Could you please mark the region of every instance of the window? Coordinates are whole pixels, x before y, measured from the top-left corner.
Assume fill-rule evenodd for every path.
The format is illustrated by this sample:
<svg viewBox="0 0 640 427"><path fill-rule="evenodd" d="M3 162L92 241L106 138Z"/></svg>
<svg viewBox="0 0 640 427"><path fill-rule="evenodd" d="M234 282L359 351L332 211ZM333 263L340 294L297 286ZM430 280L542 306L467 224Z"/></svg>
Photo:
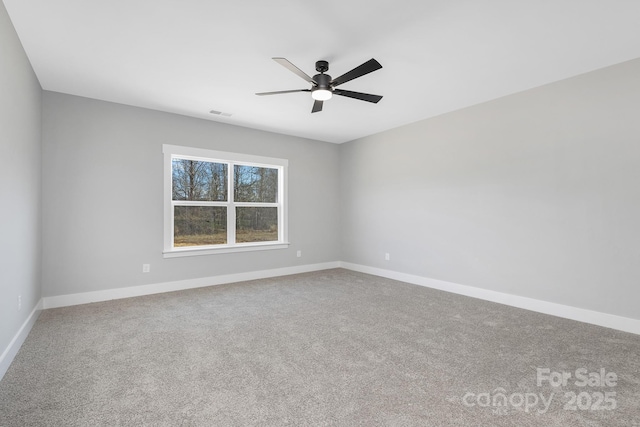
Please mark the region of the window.
<svg viewBox="0 0 640 427"><path fill-rule="evenodd" d="M164 257L170 257L284 248L288 247L287 234L287 211L286 206L287 160L169 145L163 145L165 177L164 186L165 211L164 216Z"/></svg>

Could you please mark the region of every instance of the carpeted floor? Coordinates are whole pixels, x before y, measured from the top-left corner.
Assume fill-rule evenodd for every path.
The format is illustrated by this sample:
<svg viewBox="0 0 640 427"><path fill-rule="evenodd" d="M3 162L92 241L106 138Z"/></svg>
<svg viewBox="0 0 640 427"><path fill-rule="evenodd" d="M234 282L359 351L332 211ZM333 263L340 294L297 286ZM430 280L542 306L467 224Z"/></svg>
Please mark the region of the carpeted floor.
<svg viewBox="0 0 640 427"><path fill-rule="evenodd" d="M640 336L634 335L345 270L340 269L49 310L43 312L0 384L0 426L130 426L134 425L175 426L378 426L640 426ZM566 385L551 387L565 372Z"/></svg>

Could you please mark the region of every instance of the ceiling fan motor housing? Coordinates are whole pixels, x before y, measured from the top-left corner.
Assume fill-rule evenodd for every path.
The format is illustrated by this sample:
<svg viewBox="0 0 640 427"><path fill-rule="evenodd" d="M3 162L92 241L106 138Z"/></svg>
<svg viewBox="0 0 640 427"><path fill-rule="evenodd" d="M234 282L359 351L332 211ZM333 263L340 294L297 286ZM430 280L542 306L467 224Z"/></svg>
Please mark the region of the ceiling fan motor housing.
<svg viewBox="0 0 640 427"><path fill-rule="evenodd" d="M331 76L327 74L318 74L313 77L313 81L317 84L317 88L322 89L328 89L330 88Z"/></svg>
<svg viewBox="0 0 640 427"><path fill-rule="evenodd" d="M331 80L331 76L327 74L322 73L314 76L313 81L317 84L311 90L312 94L312 98L318 101L323 101L327 100L331 98L333 93L333 89L330 85Z"/></svg>

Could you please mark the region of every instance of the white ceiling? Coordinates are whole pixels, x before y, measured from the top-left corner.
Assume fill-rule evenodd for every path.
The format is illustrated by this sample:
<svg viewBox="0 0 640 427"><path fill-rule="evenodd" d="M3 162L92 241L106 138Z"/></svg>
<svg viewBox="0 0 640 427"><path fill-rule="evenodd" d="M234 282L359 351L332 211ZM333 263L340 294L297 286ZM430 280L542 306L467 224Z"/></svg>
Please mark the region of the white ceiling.
<svg viewBox="0 0 640 427"><path fill-rule="evenodd" d="M640 0L397 0L391 1L369 0L243 0L236 1L192 0L3 0L43 89L175 113L254 128L338 143L350 140L617 63L640 57ZM270 58L285 57L308 74L315 75L314 62L322 58L330 62L329 74L336 77L373 57L383 65L383 69L344 84L342 89L385 95L378 105L338 96L325 103L323 112L311 114L312 100L307 92L261 97L253 95L257 92L309 88L309 84ZM227 118L209 114L211 109L233 114Z"/></svg>

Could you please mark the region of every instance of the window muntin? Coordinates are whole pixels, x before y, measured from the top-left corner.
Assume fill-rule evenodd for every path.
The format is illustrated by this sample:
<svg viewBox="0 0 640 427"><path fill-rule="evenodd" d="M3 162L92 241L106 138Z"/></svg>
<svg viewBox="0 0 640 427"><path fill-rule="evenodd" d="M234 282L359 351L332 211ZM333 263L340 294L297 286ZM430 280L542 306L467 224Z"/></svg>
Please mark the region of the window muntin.
<svg viewBox="0 0 640 427"><path fill-rule="evenodd" d="M288 163L285 159L269 158L168 145L164 145L165 163L165 257L251 250L258 250L287 247L286 175Z"/></svg>

